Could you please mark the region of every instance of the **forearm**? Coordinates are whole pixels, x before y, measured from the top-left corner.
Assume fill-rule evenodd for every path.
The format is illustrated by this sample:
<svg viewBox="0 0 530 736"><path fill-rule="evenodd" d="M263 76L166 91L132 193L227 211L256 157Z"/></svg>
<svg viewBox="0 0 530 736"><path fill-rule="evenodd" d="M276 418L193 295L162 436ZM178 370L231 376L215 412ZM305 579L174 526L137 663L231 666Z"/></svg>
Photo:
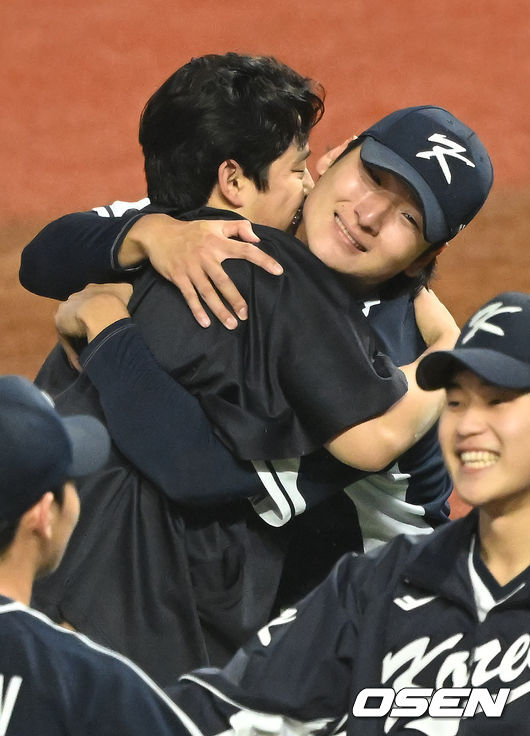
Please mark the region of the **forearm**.
<svg viewBox="0 0 530 736"><path fill-rule="evenodd" d="M115 323L98 335L81 354L80 361L86 373L98 391L110 434L119 449L139 471L148 477L173 500L190 504L221 503L235 497L245 497L259 491L259 481L250 464L236 460L215 435L197 400L160 368L130 320L123 320Z"/></svg>
<svg viewBox="0 0 530 736"><path fill-rule="evenodd" d="M350 428L327 444L328 450L338 459L345 463L369 472L377 472L385 468L426 434L439 418L444 402L444 391L425 392L417 385L415 377L417 365L424 355L437 349L451 349L456 339L454 333L448 332L442 335L414 362L401 368L407 379L408 385L407 393L390 409L378 417Z"/></svg>
<svg viewBox="0 0 530 736"><path fill-rule="evenodd" d="M39 295L62 300L91 282L100 283L126 280L127 275L115 258L129 229L141 215L135 211L131 211L122 217L116 218L104 218L92 212L70 214L56 220L45 227L23 250L19 275L21 284L30 291Z"/></svg>

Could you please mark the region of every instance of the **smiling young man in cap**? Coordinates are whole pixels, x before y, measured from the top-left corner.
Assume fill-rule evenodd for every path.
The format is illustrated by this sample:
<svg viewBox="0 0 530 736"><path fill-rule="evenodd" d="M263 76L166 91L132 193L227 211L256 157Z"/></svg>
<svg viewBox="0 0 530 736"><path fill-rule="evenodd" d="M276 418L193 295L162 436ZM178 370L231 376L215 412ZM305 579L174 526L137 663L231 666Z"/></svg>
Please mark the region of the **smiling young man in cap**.
<svg viewBox="0 0 530 736"><path fill-rule="evenodd" d="M405 318L410 328L412 298L440 244L427 242L423 230L431 221L431 204L420 205L415 191L394 174L362 164L359 153L370 136L370 128L320 180L307 201L306 227L322 231L326 254L315 259L320 240L308 237L309 248L277 230L259 228L263 248L283 262L285 275L274 279L239 262L228 265L254 306L247 322L233 333L215 324L207 331L199 330L178 293L149 268L137 277L132 305L135 325L120 298L94 289L74 297L61 309L58 324L63 333L87 334L90 343L80 358L85 372L65 390L62 383L59 401L66 410L91 397L94 412L104 412L117 445L131 463L118 454L113 471L82 487L85 508L90 508L73 550L55 576L37 589L38 605L95 636L102 633L166 681L183 662L221 656L267 619L283 563L284 535L261 520L285 521L304 510L315 496L336 493L364 473L355 468L353 479L330 467L331 459L321 448L318 462L310 452L326 443L344 460L365 470L384 467L412 445L436 418L441 401L411 387L405 399L383 417L362 421L384 411L404 390L400 374L384 354L364 318L358 300L384 301L384 295L405 293L401 301L392 301L393 356L397 364L414 360L425 347L415 327L405 350L402 342ZM394 474L412 481L396 500L394 479L383 478L384 493L351 493L364 502L363 514L372 523L373 495L389 500L377 517L384 520L386 539L405 527L427 532L444 519L449 483L434 482L443 472L430 444L402 461ZM454 125L455 135L474 162L473 204L457 222L468 221L484 201L491 184L491 163L474 133L441 108L412 108L407 114L417 125L418 151L427 150L432 133ZM197 394L225 441L239 459L234 459L209 428L197 427L197 404L174 380L178 378ZM100 578L112 568L109 579L116 605L104 606L90 594L89 576ZM239 218L246 211L234 201L231 209L204 208L189 216ZM143 540L135 557L135 586L129 584L129 556L117 552L132 539ZM307 576L293 563L296 584L318 579L330 568L318 559ZM437 161L426 162L425 191L437 191L441 168ZM163 630L168 641L184 640L185 646L167 646L178 663L160 657L156 646ZM48 387L54 386L63 356L57 357L38 377ZM113 497L113 518L122 520L120 533L105 533L109 499ZM436 342L436 319L422 319L427 342ZM174 610L187 629L198 636L177 636ZM168 571L177 568L183 579L168 589ZM389 125L385 147L402 150ZM424 291L418 300L434 312L433 297ZM330 546L332 561L338 556L335 524ZM453 208L439 195L440 209L453 216ZM213 205L224 191L225 205L232 195L218 185ZM456 337L454 322L449 317L450 331L450 346ZM421 168L424 161L412 159L408 169ZM326 266L328 257L340 270L339 275ZM199 610L200 628L193 622L195 604ZM272 468L265 461L288 458ZM344 534L351 541L354 519ZM451 221L441 235L452 237ZM146 340L160 367L144 348ZM424 471L415 487L418 464ZM252 497L258 518L246 497ZM453 166L454 181L461 171ZM76 573L81 564L87 575Z"/></svg>
<svg viewBox="0 0 530 736"><path fill-rule="evenodd" d="M50 399L28 380L18 376L1 376L0 384L0 734L23 736L37 733L44 736L107 734L172 734L187 733L179 708L139 669L119 655L56 625L29 606L33 580L52 573L59 563L79 517L79 500L75 485L76 479L101 469L109 455L110 439L104 427L91 416L61 417Z"/></svg>
<svg viewBox="0 0 530 736"><path fill-rule="evenodd" d="M475 508L465 517L441 527L428 538L400 536L376 552L362 556L346 555L320 587L259 632L222 671L200 670L184 677L172 693L204 734L229 731L237 736L262 733L371 735L420 733L429 736L530 734L530 638L527 630L530 611L530 340L530 294L508 292L495 296L466 322L454 350L434 352L424 358L418 368L418 383L429 391L446 389L446 403L440 421L440 438L445 458L461 497Z"/></svg>

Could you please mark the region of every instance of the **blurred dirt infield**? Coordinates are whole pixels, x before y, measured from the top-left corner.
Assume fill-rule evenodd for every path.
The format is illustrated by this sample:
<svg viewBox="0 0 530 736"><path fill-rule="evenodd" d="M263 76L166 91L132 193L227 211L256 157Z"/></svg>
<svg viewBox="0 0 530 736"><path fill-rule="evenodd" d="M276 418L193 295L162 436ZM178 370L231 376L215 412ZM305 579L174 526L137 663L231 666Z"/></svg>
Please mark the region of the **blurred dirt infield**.
<svg viewBox="0 0 530 736"><path fill-rule="evenodd" d="M530 183L529 160L530 140L528 82L530 75L530 23L526 0L479 0L435 2L431 0L352 0L247 2L179 1L153 0L147 5L138 1L16 0L0 7L3 114L0 119L3 183L0 223L0 373L20 373L32 378L54 341L53 302L30 295L19 286L17 275L21 248L46 222L66 212L90 207L117 199L139 199L144 193L141 159L136 137L139 112L150 94L172 71L196 54L231 51L272 54L323 83L327 91L327 113L312 137L315 156L394 108L430 102L445 106L473 125L492 154L496 175L493 193L479 217L441 257L436 290L460 323L473 309L500 290L530 290Z"/></svg>

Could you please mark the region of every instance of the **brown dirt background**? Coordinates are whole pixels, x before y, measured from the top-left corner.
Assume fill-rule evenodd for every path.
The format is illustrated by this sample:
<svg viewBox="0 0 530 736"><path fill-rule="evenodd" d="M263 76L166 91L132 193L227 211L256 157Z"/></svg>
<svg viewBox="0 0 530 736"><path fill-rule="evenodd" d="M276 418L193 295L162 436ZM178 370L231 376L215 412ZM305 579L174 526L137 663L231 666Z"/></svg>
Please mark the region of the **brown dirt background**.
<svg viewBox="0 0 530 736"><path fill-rule="evenodd" d="M327 113L313 134L314 159L335 144L395 108L428 102L446 107L475 127L492 155L496 176L491 198L476 220L441 257L436 290L461 324L469 313L492 295L504 290L529 290L530 128L530 17L527 0L302 0L237 1L189 0L83 0L6 0L0 9L2 36L0 63L2 182L0 217L0 373L18 373L32 378L55 339L52 321L55 303L27 293L18 283L19 252L44 224L62 214L121 199L135 200L144 195L142 163L137 137L137 123L143 104L164 79L192 56L229 50L275 55L301 72L320 80L327 90Z"/></svg>

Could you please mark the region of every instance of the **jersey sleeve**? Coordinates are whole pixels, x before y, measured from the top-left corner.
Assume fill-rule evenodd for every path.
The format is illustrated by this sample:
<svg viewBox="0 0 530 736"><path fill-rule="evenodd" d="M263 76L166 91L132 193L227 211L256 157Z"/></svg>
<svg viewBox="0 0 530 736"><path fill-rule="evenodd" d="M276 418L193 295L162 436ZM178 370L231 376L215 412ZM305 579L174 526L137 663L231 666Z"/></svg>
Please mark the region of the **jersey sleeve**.
<svg viewBox="0 0 530 736"><path fill-rule="evenodd" d="M97 390L108 428L115 444L137 469L147 477L171 499L180 503L196 505L222 502L253 495L261 491L261 483L251 464L237 459L232 455L215 434L197 399L161 369L154 359L131 320L125 319L113 324L97 336L81 353L80 361L86 374Z"/></svg>
<svg viewBox="0 0 530 736"><path fill-rule="evenodd" d="M349 596L348 578L351 565L363 565L363 560L348 555L340 561L325 581L295 607L286 609L280 617L267 624L240 650L223 670L203 669L185 676L168 691L173 700L188 713L205 734L222 733L230 724L236 736L265 731L294 734L332 734L346 718L357 644L357 625L362 614L360 605Z"/></svg>
<svg viewBox="0 0 530 736"><path fill-rule="evenodd" d="M116 253L127 233L142 213L132 208L119 217L101 216L95 212L73 213L60 218L47 225L23 250L19 274L20 283L29 291L42 296L63 300L73 293L80 290L89 283L102 283L129 280L129 269L121 269L117 262Z"/></svg>
<svg viewBox="0 0 530 736"><path fill-rule="evenodd" d="M38 734L42 736L58 736L64 734L111 736L122 734L141 736L152 733L161 736L199 736L188 717L139 667L125 657L92 641L86 637L59 627L40 612L0 596L0 724L0 732L7 735Z"/></svg>
<svg viewBox="0 0 530 736"><path fill-rule="evenodd" d="M164 369L196 395L223 442L240 458L250 460L278 459L307 455L346 429L383 413L406 393L406 380L380 348L378 340L348 288L300 243L275 230L272 236L269 228L255 228L261 239L261 247L283 263L284 275L274 277L244 261L228 261L225 267L249 305L249 318L233 331L228 331L214 319L208 330L201 329L195 322L180 294L149 268L139 276L130 305L133 317L153 354Z"/></svg>

